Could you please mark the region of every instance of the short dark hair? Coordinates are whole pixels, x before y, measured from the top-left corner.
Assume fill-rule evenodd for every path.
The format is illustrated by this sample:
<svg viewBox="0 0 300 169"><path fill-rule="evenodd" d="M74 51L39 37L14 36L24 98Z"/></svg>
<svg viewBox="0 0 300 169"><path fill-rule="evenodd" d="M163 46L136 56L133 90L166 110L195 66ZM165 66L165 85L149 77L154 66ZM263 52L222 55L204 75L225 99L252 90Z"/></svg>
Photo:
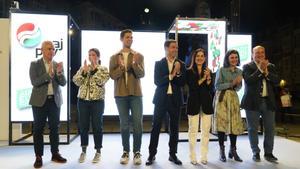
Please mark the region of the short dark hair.
<svg viewBox="0 0 300 169"><path fill-rule="evenodd" d="M239 66L240 64L240 58L239 54L237 50L231 49L233 50L228 50L225 55L223 65L223 67L230 67L229 58L230 55L233 54L237 54L238 58L238 62L236 66Z"/></svg>
<svg viewBox="0 0 300 169"><path fill-rule="evenodd" d="M169 47L171 43L177 43L177 41L173 39L167 39L164 44L164 45L165 48Z"/></svg>
<svg viewBox="0 0 300 169"><path fill-rule="evenodd" d="M123 30L122 30L120 34L120 38L123 39L126 33L130 33L134 32L130 29L125 29Z"/></svg>

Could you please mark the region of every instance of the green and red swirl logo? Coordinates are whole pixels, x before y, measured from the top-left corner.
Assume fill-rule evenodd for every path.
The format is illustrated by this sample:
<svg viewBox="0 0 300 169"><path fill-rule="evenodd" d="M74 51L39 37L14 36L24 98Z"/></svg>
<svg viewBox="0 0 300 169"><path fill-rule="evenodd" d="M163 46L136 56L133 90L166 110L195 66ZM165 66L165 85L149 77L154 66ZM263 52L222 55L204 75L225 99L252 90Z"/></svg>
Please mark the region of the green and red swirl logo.
<svg viewBox="0 0 300 169"><path fill-rule="evenodd" d="M40 44L41 40L41 29L34 24L32 23L25 23L18 27L16 34L17 38L17 39L21 46L22 46L26 48L32 48Z"/></svg>

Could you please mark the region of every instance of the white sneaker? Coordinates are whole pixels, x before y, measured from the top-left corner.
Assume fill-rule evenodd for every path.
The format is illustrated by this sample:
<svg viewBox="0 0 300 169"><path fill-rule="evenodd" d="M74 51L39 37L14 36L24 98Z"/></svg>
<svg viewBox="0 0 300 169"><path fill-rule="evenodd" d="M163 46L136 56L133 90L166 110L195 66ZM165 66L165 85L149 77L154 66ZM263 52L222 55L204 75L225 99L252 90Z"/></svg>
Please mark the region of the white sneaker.
<svg viewBox="0 0 300 169"><path fill-rule="evenodd" d="M207 157L202 157L200 160L200 161L203 165L207 165L208 161L207 162Z"/></svg>
<svg viewBox="0 0 300 169"><path fill-rule="evenodd" d="M207 163L207 160L201 160L201 162L203 165L207 165L208 161Z"/></svg>
<svg viewBox="0 0 300 169"><path fill-rule="evenodd" d="M94 163L98 163L100 160L101 154L96 152L94 157L92 161Z"/></svg>
<svg viewBox="0 0 300 169"><path fill-rule="evenodd" d="M124 151L121 157L120 162L122 164L128 164L129 158L129 153L125 151Z"/></svg>
<svg viewBox="0 0 300 169"><path fill-rule="evenodd" d="M141 156L140 152L136 152L135 154L134 152L134 157L133 161L135 165L140 165L142 163Z"/></svg>
<svg viewBox="0 0 300 169"><path fill-rule="evenodd" d="M79 163L83 163L84 162L86 157L86 153L82 152L80 155L79 160L78 158Z"/></svg>
<svg viewBox="0 0 300 169"><path fill-rule="evenodd" d="M197 161L195 160L191 160L191 164L196 165L197 165Z"/></svg>

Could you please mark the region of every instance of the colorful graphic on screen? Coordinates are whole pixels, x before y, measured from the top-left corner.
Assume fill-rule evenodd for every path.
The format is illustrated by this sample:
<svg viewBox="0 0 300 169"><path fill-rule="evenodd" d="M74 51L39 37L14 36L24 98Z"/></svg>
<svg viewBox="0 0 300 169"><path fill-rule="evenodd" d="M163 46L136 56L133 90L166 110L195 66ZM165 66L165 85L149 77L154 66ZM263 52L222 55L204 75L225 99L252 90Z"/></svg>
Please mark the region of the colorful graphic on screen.
<svg viewBox="0 0 300 169"><path fill-rule="evenodd" d="M226 40L225 42L226 34L226 21L222 20L212 20L208 19L202 20L197 20L181 19L182 18L178 19L178 23L177 30L178 34L207 34L208 40L208 67L213 71L211 72L216 72L221 66L223 64L223 60L221 57L225 56L225 52ZM175 33L176 31L176 24L174 24L170 31L170 33Z"/></svg>
<svg viewBox="0 0 300 169"><path fill-rule="evenodd" d="M241 65L238 67L242 69L243 65L244 65L250 62L251 60L252 41L252 36L250 35L232 34L228 34L227 37L227 48L228 50L233 49L237 50L239 52L240 60ZM238 95L241 102L244 92L244 81L243 84L242 88L238 91ZM241 110L241 114L243 118L246 117L245 112L244 110Z"/></svg>
<svg viewBox="0 0 300 169"><path fill-rule="evenodd" d="M42 36L41 31L41 29L34 24L32 23L25 23L21 25L18 28L16 33L17 39L20 45L26 48L31 48L35 47L40 44Z"/></svg>
<svg viewBox="0 0 300 169"><path fill-rule="evenodd" d="M32 61L36 61L42 57L41 47L42 41L48 40L53 42L56 53L53 60L57 62L63 62L64 72L65 76L68 77L68 67L67 69L68 61L68 16L66 15L33 14L25 13L11 13L10 23L11 21L10 36L11 42L10 47L10 118L12 122L25 121L33 121L33 118L31 106L29 102L33 86L30 80L29 71L30 65ZM63 99L63 104L61 107L60 121L67 121L68 109L68 91L66 86L61 88Z"/></svg>

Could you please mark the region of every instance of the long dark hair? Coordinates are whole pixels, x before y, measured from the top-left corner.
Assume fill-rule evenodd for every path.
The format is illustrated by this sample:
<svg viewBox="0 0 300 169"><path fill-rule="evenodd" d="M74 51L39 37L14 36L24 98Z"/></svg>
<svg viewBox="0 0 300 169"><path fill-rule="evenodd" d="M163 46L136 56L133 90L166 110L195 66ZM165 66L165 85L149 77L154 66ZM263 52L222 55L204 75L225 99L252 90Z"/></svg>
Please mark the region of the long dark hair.
<svg viewBox="0 0 300 169"><path fill-rule="evenodd" d="M231 49L233 50L228 50L225 55L223 65L223 67L230 67L229 58L230 55L233 54L237 54L238 58L238 62L236 66L239 66L240 64L240 58L239 54L237 50Z"/></svg>
<svg viewBox="0 0 300 169"><path fill-rule="evenodd" d="M193 74L194 72L197 76L198 78L198 76L201 77L205 76L204 75L204 70L205 70L207 66L206 55L205 50L203 48L199 48L197 49L193 52L192 53L191 63L188 69L193 71ZM203 64L202 63L202 68L200 76L198 73L198 69L197 65L195 61L196 57L199 52L202 52L204 54L205 58L205 60Z"/></svg>
<svg viewBox="0 0 300 169"><path fill-rule="evenodd" d="M99 49L95 48L91 48L91 50L90 48L88 52L91 52L92 51L96 53L96 55L99 59L98 64L101 65L100 54L100 53Z"/></svg>

